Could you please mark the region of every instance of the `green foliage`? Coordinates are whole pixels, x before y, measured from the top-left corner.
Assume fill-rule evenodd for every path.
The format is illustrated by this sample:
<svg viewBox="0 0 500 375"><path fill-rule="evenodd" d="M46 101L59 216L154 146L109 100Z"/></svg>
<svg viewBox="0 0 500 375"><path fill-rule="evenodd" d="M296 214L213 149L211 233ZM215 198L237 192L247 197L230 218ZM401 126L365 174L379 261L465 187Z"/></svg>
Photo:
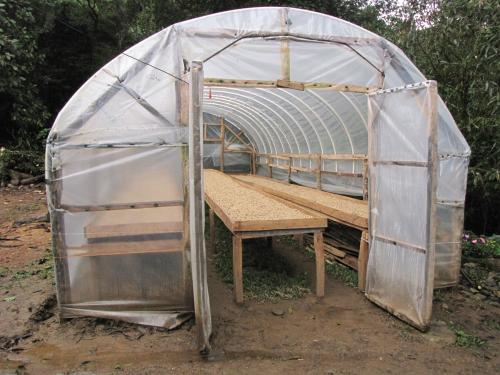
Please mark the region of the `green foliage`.
<svg viewBox="0 0 500 375"><path fill-rule="evenodd" d="M276 301L279 299L294 299L299 298L311 291L307 286L306 274L295 275L291 266L285 258L267 248L262 241L254 241L251 243L245 243L245 251L243 251L243 279L245 298L261 301ZM216 253L214 257L214 264L217 272L225 283L233 284L232 254L232 245L231 234L219 220L216 220Z"/></svg>
<svg viewBox="0 0 500 375"><path fill-rule="evenodd" d="M0 0L0 72L0 121L3 125L0 129L0 136L10 139L11 143L18 147L22 147L28 149L37 148L41 146L36 140L36 135L46 124L48 114L44 105L39 96L36 74L40 61L44 58L38 53L37 38L37 21L34 16L32 2L24 0Z"/></svg>
<svg viewBox="0 0 500 375"><path fill-rule="evenodd" d="M462 247L462 251L464 256L469 257L481 258L500 257L500 236L493 236L489 238L481 236L477 236L473 234L465 234L463 238Z"/></svg>
<svg viewBox="0 0 500 375"><path fill-rule="evenodd" d="M328 274L332 275L334 278L339 280L351 287L358 287L358 277L357 272L348 267L341 264L337 262L327 262L326 266L326 270Z"/></svg>
<svg viewBox="0 0 500 375"><path fill-rule="evenodd" d="M428 0L417 2L410 2L398 8L390 21L393 27L387 36L403 49L428 78L437 80L440 93L472 150L469 170L466 209L466 227L478 233L500 232L500 126L500 94L498 77L500 77L500 12L497 0Z"/></svg>
<svg viewBox="0 0 500 375"><path fill-rule="evenodd" d="M43 173L44 169L44 155L40 152L0 149L0 181L7 181L9 178L9 170L13 169L14 170L32 175L38 175Z"/></svg>
<svg viewBox="0 0 500 375"><path fill-rule="evenodd" d="M456 338L455 345L460 347L473 348L479 348L485 345L487 341L480 339L480 338L469 333L458 327L452 326L451 329L455 332Z"/></svg>

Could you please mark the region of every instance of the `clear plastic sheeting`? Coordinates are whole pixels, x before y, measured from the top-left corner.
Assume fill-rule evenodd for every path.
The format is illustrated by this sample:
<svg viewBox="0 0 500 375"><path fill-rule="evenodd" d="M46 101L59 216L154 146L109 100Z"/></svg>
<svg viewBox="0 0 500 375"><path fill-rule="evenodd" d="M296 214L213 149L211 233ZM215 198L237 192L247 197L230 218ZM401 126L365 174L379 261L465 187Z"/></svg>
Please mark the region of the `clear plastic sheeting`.
<svg viewBox="0 0 500 375"><path fill-rule="evenodd" d="M370 251L367 274L366 293L367 297L422 330L427 329L430 323L432 307L432 294L434 282L436 229L437 151L437 117L436 113L437 99L435 82L428 82L413 88L404 88L395 92L385 91L369 96L371 122L370 137L370 195L369 229ZM391 147L387 147L388 141Z"/></svg>
<svg viewBox="0 0 500 375"><path fill-rule="evenodd" d="M188 153L190 76L194 61L202 61L205 83L200 84L200 107L206 122L223 117L228 127L248 141L256 154L368 154L368 93L412 84L426 80L399 48L377 35L353 24L327 15L292 8L262 7L219 13L175 24L153 35L117 56L92 76L73 96L59 114L51 130L47 144L46 163L49 206L52 220L59 307L63 314L105 316L143 323L173 327L189 313L194 311L193 288L200 288L197 295L208 299L206 290L191 281L192 254L188 246L190 229L194 224L188 213ZM442 100L436 97L437 145L440 164L437 173L436 257L435 286L451 286L457 282L469 148ZM391 168L376 164L370 173L383 196L374 196L380 228L385 234L400 235L421 245L428 213L410 198L410 190L397 191L396 186L425 183L418 167ZM387 116L379 155L401 161L420 160L426 148L418 125L428 100L416 90L408 89L405 95L415 95L406 107L396 99L383 114ZM371 274L386 275L371 286L377 290L397 288L402 300L420 293L421 269L426 263L425 256L417 252L407 256L389 243L375 242L371 245L375 254L385 254L384 262L376 255L370 258ZM321 166L332 173L320 176L321 188L327 191L360 196L363 192L363 163L358 160L333 161L324 159ZM317 186L316 176L303 168L315 168L314 160L295 158L292 164L300 169L290 175L291 181L306 186ZM251 153L226 152L223 165L227 171L250 171ZM193 165L220 168L220 143L206 143L201 163ZM410 314L415 321L425 324L422 308L410 298L414 310ZM426 200L425 192L415 185L413 197ZM401 210L408 205L416 206L411 219ZM403 266L407 276L399 286L395 284L400 271ZM400 214L404 219L393 229L390 218ZM268 175L267 166L255 165L257 174ZM202 256L196 270L201 276L206 265ZM272 177L286 179L285 170L277 170ZM217 129L206 131L209 138L218 136ZM238 151L238 142L232 142L230 151Z"/></svg>

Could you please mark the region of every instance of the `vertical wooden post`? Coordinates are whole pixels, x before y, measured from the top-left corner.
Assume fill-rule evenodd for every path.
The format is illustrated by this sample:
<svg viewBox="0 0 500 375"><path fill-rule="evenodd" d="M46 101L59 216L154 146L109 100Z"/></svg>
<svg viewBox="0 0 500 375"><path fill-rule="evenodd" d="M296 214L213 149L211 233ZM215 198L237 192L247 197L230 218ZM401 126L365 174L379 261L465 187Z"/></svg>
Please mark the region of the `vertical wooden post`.
<svg viewBox="0 0 500 375"><path fill-rule="evenodd" d="M272 173L271 160L272 160L270 156L271 155L267 155L267 159L268 171L269 177L272 178Z"/></svg>
<svg viewBox="0 0 500 375"><path fill-rule="evenodd" d="M209 224L210 246L210 250L212 254L215 253L216 248L215 243L215 217L213 209L209 206Z"/></svg>
<svg viewBox="0 0 500 375"><path fill-rule="evenodd" d="M225 140L225 128L224 119L222 116L220 121L221 125L221 131L220 129L221 135L221 142L220 161L220 171L223 172L224 172L224 160Z"/></svg>
<svg viewBox="0 0 500 375"><path fill-rule="evenodd" d="M358 289L364 292L366 284L366 278L367 264L369 255L368 232L363 230L361 237L359 250L358 261Z"/></svg>
<svg viewBox="0 0 500 375"><path fill-rule="evenodd" d="M366 158L364 161L363 159L363 200L368 200L368 162Z"/></svg>
<svg viewBox="0 0 500 375"><path fill-rule="evenodd" d="M325 291L325 261L324 254L323 233L319 231L314 233L314 244L316 264L316 293L317 297L324 297Z"/></svg>
<svg viewBox="0 0 500 375"><path fill-rule="evenodd" d="M242 240L241 236L233 235L233 279L234 295L236 303L243 303L243 269L242 244Z"/></svg>
<svg viewBox="0 0 500 375"><path fill-rule="evenodd" d="M253 150L252 155L252 174L255 175L257 170L257 159L255 150Z"/></svg>
<svg viewBox="0 0 500 375"><path fill-rule="evenodd" d="M290 56L289 39L284 37L281 41L281 77L283 80L290 81ZM281 30L283 33L288 32L288 9L282 7L281 20Z"/></svg>
<svg viewBox="0 0 500 375"><path fill-rule="evenodd" d="M321 182L321 177L322 161L321 154L318 154L317 168L316 181L317 185L317 189L321 190L322 187Z"/></svg>
<svg viewBox="0 0 500 375"><path fill-rule="evenodd" d="M49 208L51 223L52 247L52 251L54 259L57 299L59 318L64 320L65 316L62 309L63 305L67 304L71 304L72 300L68 260L66 252L66 247L64 223L64 219L61 213L56 210L59 209L62 198L63 183L62 176L62 169L57 151L52 148L50 139L47 147L46 164L46 177L48 181L49 204ZM58 161L59 165L54 165L54 160Z"/></svg>
<svg viewBox="0 0 500 375"><path fill-rule="evenodd" d="M189 209L191 264L193 287L194 306L199 350L205 352L210 351L210 344L209 340L212 330L210 306L208 290L206 253L203 222L204 218L203 165L202 157L203 153L203 131L202 127L203 121L203 63L194 60L191 64L190 78L189 125Z"/></svg>
<svg viewBox="0 0 500 375"><path fill-rule="evenodd" d="M288 175L287 180L289 184L291 181L291 171L292 161L292 157L289 157L288 162Z"/></svg>

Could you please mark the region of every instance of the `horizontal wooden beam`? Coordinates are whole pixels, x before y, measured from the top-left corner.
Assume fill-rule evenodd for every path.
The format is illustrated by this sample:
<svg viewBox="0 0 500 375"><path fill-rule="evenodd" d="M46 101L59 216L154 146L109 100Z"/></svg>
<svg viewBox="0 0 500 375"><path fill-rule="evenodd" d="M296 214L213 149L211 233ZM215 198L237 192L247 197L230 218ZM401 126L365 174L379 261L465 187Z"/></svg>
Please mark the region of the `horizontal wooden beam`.
<svg viewBox="0 0 500 375"><path fill-rule="evenodd" d="M367 160L367 154L344 154L326 153L322 154L318 153L283 153L275 154L261 153L257 153L256 156L262 156L274 158L278 158L289 159L289 158L296 159L316 159L320 157L324 160Z"/></svg>
<svg viewBox="0 0 500 375"><path fill-rule="evenodd" d="M99 239L113 237L131 236L170 233L183 233L183 221L177 222L159 222L137 223L98 225L93 224L87 225L84 229L85 237L88 239Z"/></svg>
<svg viewBox="0 0 500 375"><path fill-rule="evenodd" d="M205 86L226 87L241 87L254 88L258 87L265 88L288 88L302 91L309 89L309 90L316 89L357 93L369 93L377 91L379 89L374 86L362 86L344 83L312 82L303 82L284 80L247 80L235 79L213 78L205 78L204 82Z"/></svg>
<svg viewBox="0 0 500 375"><path fill-rule="evenodd" d="M138 209L151 208L164 207L183 206L184 201L180 200L176 200L172 201L145 202L118 203L103 205L72 205L62 204L56 209L61 209L70 212L78 212L101 211L115 210Z"/></svg>

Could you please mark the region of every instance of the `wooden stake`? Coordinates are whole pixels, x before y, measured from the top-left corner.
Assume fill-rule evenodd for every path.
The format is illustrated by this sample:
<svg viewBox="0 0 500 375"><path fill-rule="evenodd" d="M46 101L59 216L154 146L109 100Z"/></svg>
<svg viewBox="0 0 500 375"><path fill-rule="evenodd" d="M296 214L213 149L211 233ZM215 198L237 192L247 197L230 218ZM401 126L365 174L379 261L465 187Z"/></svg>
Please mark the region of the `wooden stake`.
<svg viewBox="0 0 500 375"><path fill-rule="evenodd" d="M291 181L291 171L292 159L290 156L288 159L288 176L287 178L289 184Z"/></svg>
<svg viewBox="0 0 500 375"><path fill-rule="evenodd" d="M364 160L363 163L363 200L368 200L368 164L367 160Z"/></svg>
<svg viewBox="0 0 500 375"><path fill-rule="evenodd" d="M317 297L324 297L325 293L325 262L323 240L323 232L314 232L314 244L316 263L316 293Z"/></svg>
<svg viewBox="0 0 500 375"><path fill-rule="evenodd" d="M364 292L366 284L366 278L367 264L369 255L368 236L368 232L363 230L361 237L358 258L358 289Z"/></svg>
<svg viewBox="0 0 500 375"><path fill-rule="evenodd" d="M321 184L321 173L322 161L321 154L318 154L317 157L318 159L317 164L316 177L317 187L320 191L322 187Z"/></svg>
<svg viewBox="0 0 500 375"><path fill-rule="evenodd" d="M225 141L225 128L224 119L225 118L221 117L221 142L220 161L220 171L223 172L224 172L224 161Z"/></svg>
<svg viewBox="0 0 500 375"><path fill-rule="evenodd" d="M237 235L233 235L233 279L234 295L236 303L243 303L243 268L242 261L243 263L242 252L242 238Z"/></svg>
<svg viewBox="0 0 500 375"><path fill-rule="evenodd" d="M252 166L251 164L252 170L252 174L254 175L256 174L257 166L256 153L254 150L252 153Z"/></svg>

